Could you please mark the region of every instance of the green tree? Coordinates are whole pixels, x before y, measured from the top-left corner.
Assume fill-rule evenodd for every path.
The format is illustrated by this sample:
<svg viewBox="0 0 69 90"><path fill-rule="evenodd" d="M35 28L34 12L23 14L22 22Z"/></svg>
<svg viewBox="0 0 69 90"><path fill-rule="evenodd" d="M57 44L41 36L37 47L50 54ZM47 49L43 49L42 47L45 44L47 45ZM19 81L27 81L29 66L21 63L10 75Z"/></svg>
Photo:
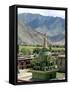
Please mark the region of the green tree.
<svg viewBox="0 0 69 90"><path fill-rule="evenodd" d="M31 53L32 53L30 49L24 48L22 48L21 51L22 54L25 55L31 55Z"/></svg>

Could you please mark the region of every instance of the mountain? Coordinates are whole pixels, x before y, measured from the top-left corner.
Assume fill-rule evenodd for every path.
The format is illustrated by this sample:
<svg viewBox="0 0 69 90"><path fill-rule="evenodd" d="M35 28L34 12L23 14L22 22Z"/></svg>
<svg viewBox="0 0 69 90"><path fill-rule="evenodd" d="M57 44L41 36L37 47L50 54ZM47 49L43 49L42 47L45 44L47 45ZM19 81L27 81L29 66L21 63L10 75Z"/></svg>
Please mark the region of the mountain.
<svg viewBox="0 0 69 90"><path fill-rule="evenodd" d="M26 25L24 23L20 23L19 21L18 26L18 44L32 45L42 45L43 43L43 34L40 33L36 31L32 30L33 29L28 26L24 26Z"/></svg>
<svg viewBox="0 0 69 90"><path fill-rule="evenodd" d="M41 45L43 44L43 33L47 33L47 35L49 43L58 44L65 44L65 20L63 18L50 16L43 16L39 14L24 13L20 14L18 16L18 43L21 44L30 44L34 45L32 44L38 45L36 44Z"/></svg>

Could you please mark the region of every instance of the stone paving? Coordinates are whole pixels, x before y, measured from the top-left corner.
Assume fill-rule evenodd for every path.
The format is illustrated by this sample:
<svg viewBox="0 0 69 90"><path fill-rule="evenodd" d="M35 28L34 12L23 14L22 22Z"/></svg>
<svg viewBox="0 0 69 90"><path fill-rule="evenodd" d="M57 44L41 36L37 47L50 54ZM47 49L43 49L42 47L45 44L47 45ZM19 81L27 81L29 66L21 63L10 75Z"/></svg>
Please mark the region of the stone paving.
<svg viewBox="0 0 69 90"><path fill-rule="evenodd" d="M56 79L60 80L64 80L65 78L65 73L58 73L57 71Z"/></svg>
<svg viewBox="0 0 69 90"><path fill-rule="evenodd" d="M24 70L19 70L18 79L18 80L31 81L32 79L32 74L29 69L22 69ZM51 79L54 80L64 80L65 78L65 73L58 73L58 71L55 79Z"/></svg>
<svg viewBox="0 0 69 90"><path fill-rule="evenodd" d="M26 81L31 79L32 78L32 74L33 73L29 72L29 69L25 69L23 70L19 70L18 79L21 80L26 80Z"/></svg>

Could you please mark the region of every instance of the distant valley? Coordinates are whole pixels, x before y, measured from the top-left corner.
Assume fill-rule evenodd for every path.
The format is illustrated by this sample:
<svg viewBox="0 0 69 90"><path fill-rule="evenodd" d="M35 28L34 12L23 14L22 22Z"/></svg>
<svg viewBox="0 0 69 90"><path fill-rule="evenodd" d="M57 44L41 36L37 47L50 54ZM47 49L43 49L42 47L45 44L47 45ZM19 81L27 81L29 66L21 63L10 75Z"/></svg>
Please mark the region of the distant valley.
<svg viewBox="0 0 69 90"><path fill-rule="evenodd" d="M48 43L51 44L57 44L64 45L65 43L65 20L63 18L57 17L47 16L43 16L39 14L24 13L23 14L19 14L18 17L18 43L19 45L23 44L28 45L42 45L43 43L43 34L46 33L48 38Z"/></svg>

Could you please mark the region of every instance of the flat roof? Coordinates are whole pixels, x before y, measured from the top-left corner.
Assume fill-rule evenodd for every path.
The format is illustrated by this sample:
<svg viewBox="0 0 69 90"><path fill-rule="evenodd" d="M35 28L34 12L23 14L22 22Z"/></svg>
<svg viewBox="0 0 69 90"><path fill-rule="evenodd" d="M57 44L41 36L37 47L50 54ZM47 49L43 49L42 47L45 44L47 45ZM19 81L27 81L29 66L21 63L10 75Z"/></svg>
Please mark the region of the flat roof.
<svg viewBox="0 0 69 90"><path fill-rule="evenodd" d="M58 57L65 58L65 55L58 55Z"/></svg>
<svg viewBox="0 0 69 90"><path fill-rule="evenodd" d="M18 57L18 60L31 60L33 58L27 57Z"/></svg>

